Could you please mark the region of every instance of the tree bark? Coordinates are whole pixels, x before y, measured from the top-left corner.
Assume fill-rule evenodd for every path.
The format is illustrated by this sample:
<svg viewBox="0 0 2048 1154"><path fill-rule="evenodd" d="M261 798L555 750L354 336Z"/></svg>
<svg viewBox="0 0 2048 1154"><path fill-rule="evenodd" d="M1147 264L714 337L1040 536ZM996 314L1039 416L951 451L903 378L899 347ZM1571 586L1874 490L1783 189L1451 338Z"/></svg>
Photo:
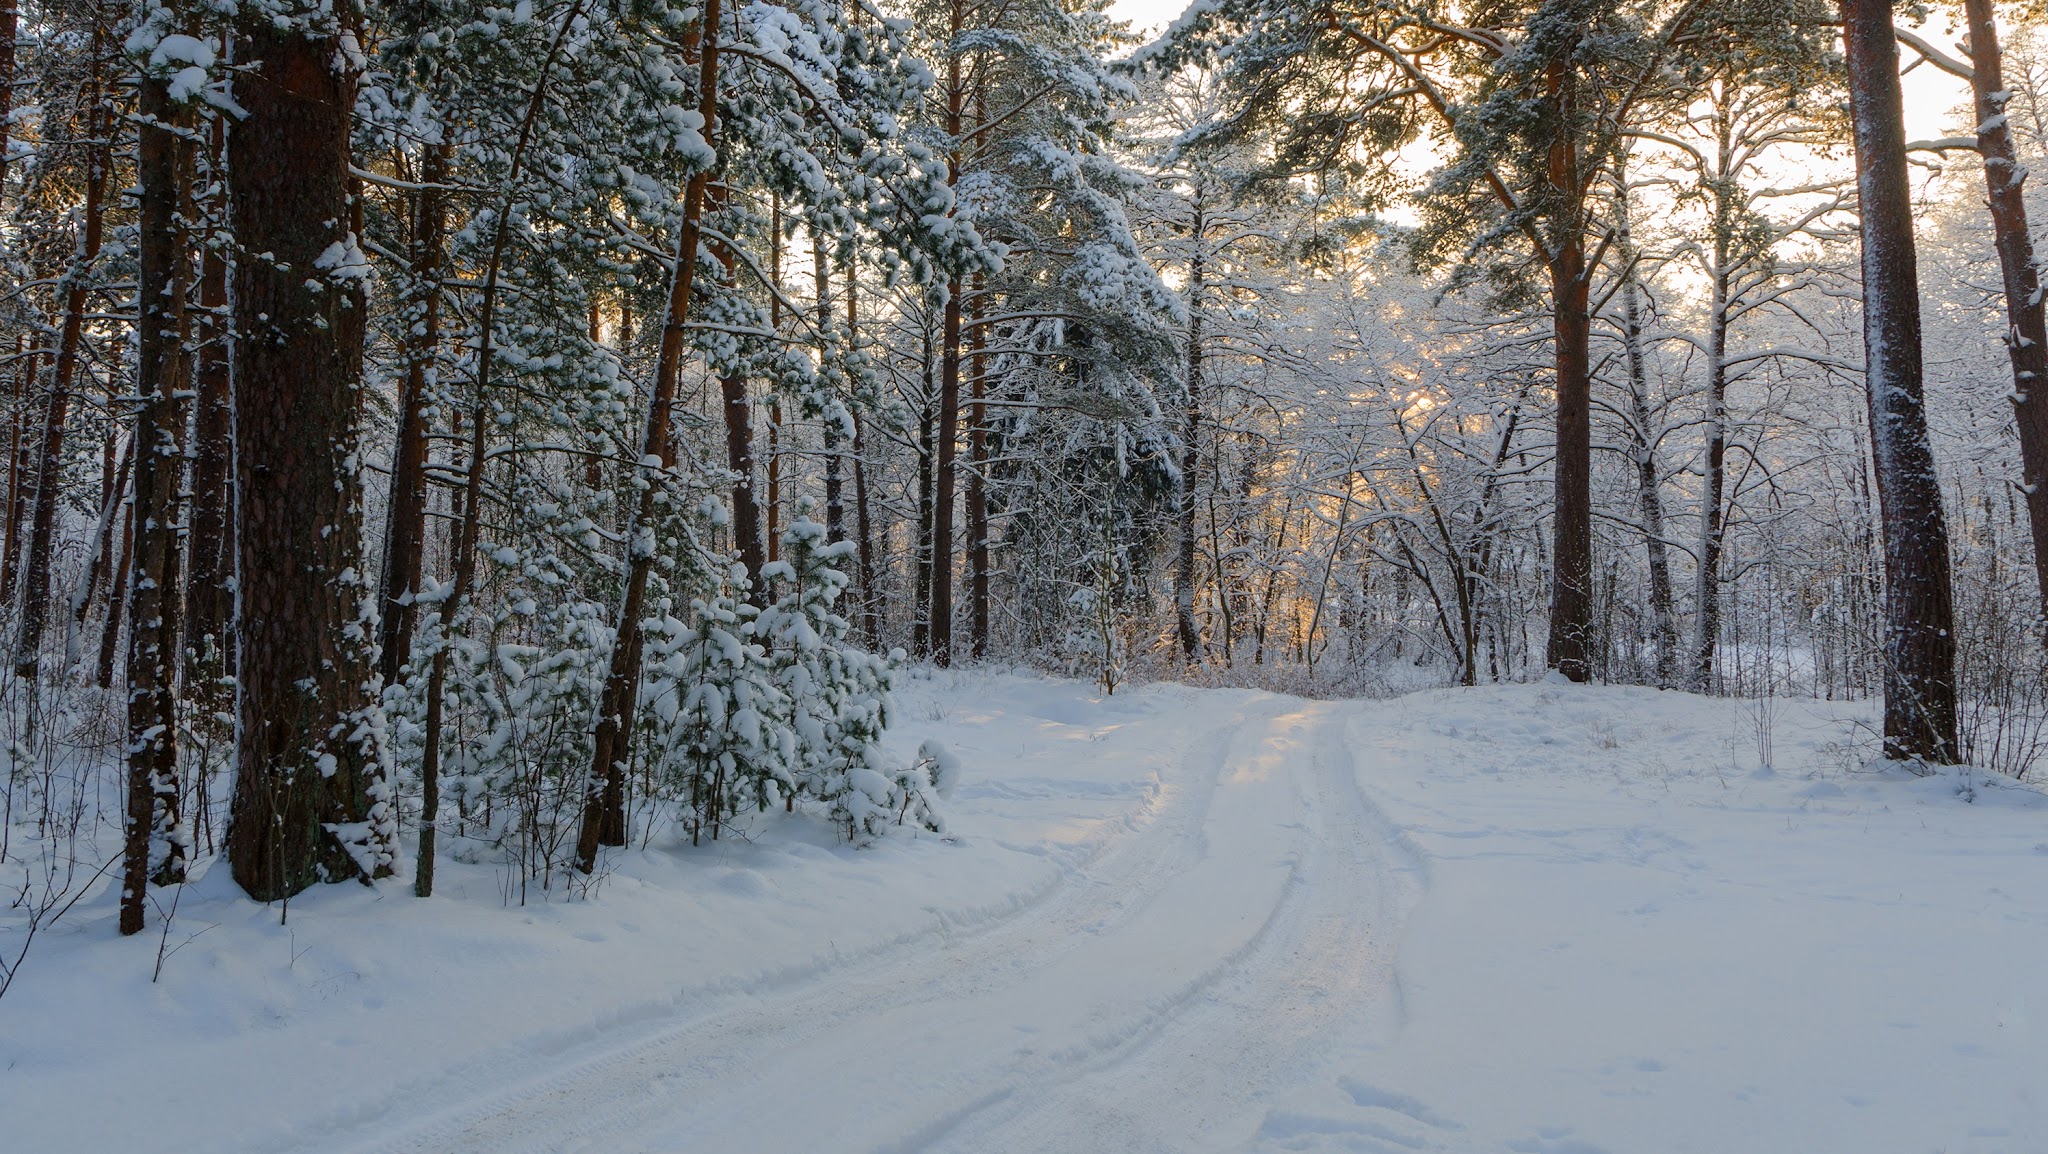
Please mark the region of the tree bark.
<svg viewBox="0 0 2048 1154"><path fill-rule="evenodd" d="M1189 262L1187 288L1189 316L1184 373L1182 440L1178 492L1178 536L1174 576L1178 637L1184 662L1193 665L1201 660L1201 638L1194 614L1196 541L1196 479L1201 467L1200 445L1202 405L1203 333L1202 314L1205 279L1204 239L1206 231L1205 207L1201 198L1204 190L1198 185L1192 207L1190 234L1192 250Z"/></svg>
<svg viewBox="0 0 2048 1154"><path fill-rule="evenodd" d="M2005 111L2012 94L2005 90L1996 21L1990 0L1964 0L1977 120L1978 149L1983 159L1989 209L2002 273L2008 328L2005 339L2014 378L2012 398L2022 454L2023 480L2043 616L2048 618L2048 320L2044 320L2042 289L2022 189L2026 173L2020 168Z"/></svg>
<svg viewBox="0 0 2048 1154"><path fill-rule="evenodd" d="M0 561L0 592L15 589L18 571L18 558L23 544L22 534L32 514L32 471L30 431L36 408L34 398L38 395L41 352L28 346L29 337L23 336L19 347L25 350L14 380L14 410L12 416L8 484L8 506L5 556Z"/></svg>
<svg viewBox="0 0 2048 1154"><path fill-rule="evenodd" d="M17 600L18 614L13 658L18 677L35 677L50 597L50 561L53 554L56 508L61 498L63 450L71 391L79 363L90 281L102 247L104 231L103 208L108 163L106 114L100 69L102 38L96 25L91 48L93 65L85 97L88 167L77 256L65 275L64 310L50 391L44 408L35 484L35 498Z"/></svg>
<svg viewBox="0 0 2048 1154"><path fill-rule="evenodd" d="M953 568L953 516L955 503L963 301L966 285L957 273L947 278L940 353L940 376L934 469L930 619L931 659L941 667L951 664L954 577ZM961 135L965 97L960 54L956 46L949 52L945 124L949 142L947 179L949 187L957 185L962 166ZM956 43L965 25L965 0L952 0L949 28Z"/></svg>
<svg viewBox="0 0 2048 1154"><path fill-rule="evenodd" d="M25 369L19 369L12 381L11 432L8 461L7 502L4 542L0 542L0 596L14 588L19 532L26 511L22 499L24 423L35 378L38 354L29 350L25 335L17 340L17 355L25 353ZM5 192L16 64L15 42L18 34L18 0L0 0L0 215L4 215Z"/></svg>
<svg viewBox="0 0 2048 1154"><path fill-rule="evenodd" d="M780 398L771 384L765 432L766 436L765 471L766 486L764 551L766 560L772 563L780 559L781 539L784 528L782 518L782 444L783 413ZM769 280L770 329L781 339L782 327L782 219L779 193L770 193Z"/></svg>
<svg viewBox="0 0 2048 1154"><path fill-rule="evenodd" d="M1554 563L1547 665L1573 681L1584 682L1592 675L1593 646L1590 475L1590 428L1589 287L1582 247L1574 237L1566 242L1551 263L1557 411L1554 469Z"/></svg>
<svg viewBox="0 0 2048 1154"><path fill-rule="evenodd" d="M291 18L245 20L234 96L246 113L229 134L234 235L246 258L235 267L235 489L239 552L237 776L226 852L236 881L257 900L284 899L317 881L367 877L389 872L394 825L377 752L361 732L373 712L373 656L362 632L373 593L360 578L361 520L357 467L365 302L347 259L359 259L348 229L351 114L355 95L338 31L316 12Z"/></svg>
<svg viewBox="0 0 2048 1154"><path fill-rule="evenodd" d="M1647 559L1656 679L1660 688L1672 688L1676 682L1677 630L1665 533L1660 470L1657 459L1647 377L1640 302L1632 272L1622 286L1624 339L1630 386L1631 449L1636 467L1639 512L1642 519ZM1633 252L1625 244L1620 254L1624 263L1633 261Z"/></svg>
<svg viewBox="0 0 2048 1154"><path fill-rule="evenodd" d="M1861 228L1866 376L1886 575L1883 668L1885 688L1884 751L1886 758L1951 763L1957 759L1953 598L1944 510L1924 415L1920 309L1900 83L1890 0L1840 0L1856 153Z"/></svg>
<svg viewBox="0 0 2048 1154"><path fill-rule="evenodd" d="M969 328L969 390L968 465L965 505L970 591L970 652L975 659L986 658L989 646L991 560L989 546L990 524L987 484L989 456L986 417L987 358L985 329L983 321L987 288L985 274L975 274Z"/></svg>
<svg viewBox="0 0 2048 1154"><path fill-rule="evenodd" d="M607 676L601 695L574 863L583 874L594 872L600 843L623 843L624 764L629 748L640 674L641 620L648 580L655 557L653 522L657 514L656 495L676 456L671 428L673 404L688 344L686 325L703 228L706 197L712 171L709 167L693 173L686 184L667 312L661 336L639 467L648 484L640 492L628 530L628 569ZM716 148L721 0L706 0L704 13L694 32L699 63L699 108L704 142Z"/></svg>
<svg viewBox="0 0 2048 1154"><path fill-rule="evenodd" d="M943 311L939 387L934 438L930 616L930 644L932 661L941 667L951 665L954 578L953 551L961 358L960 342L963 322L962 295L966 285L956 276L947 283L947 302Z"/></svg>
<svg viewBox="0 0 2048 1154"><path fill-rule="evenodd" d="M862 635L870 647L879 649L881 642L881 607L875 583L876 574L863 423L858 407L852 412L853 428L853 469L861 627ZM858 303L858 268L856 262L849 260L846 269L847 348L850 355L859 350Z"/></svg>
<svg viewBox="0 0 2048 1154"><path fill-rule="evenodd" d="M169 98L167 81L145 73L140 79L137 166L140 194L137 312L138 347L129 556L129 627L126 672L128 793L125 868L118 929L127 935L143 929L148 884L179 882L184 876L184 850L179 833L178 723L175 692L179 650L177 509L183 453L179 398L185 391L186 302L191 282L183 219L183 133L191 117Z"/></svg>
<svg viewBox="0 0 2048 1154"><path fill-rule="evenodd" d="M828 544L844 540L845 503L844 498L844 464L841 458L843 408L836 410L828 407L821 420L821 440L824 457L825 525ZM825 247L815 236L812 243L815 302L821 360L830 351L826 336L832 324L830 272Z"/></svg>
<svg viewBox="0 0 2048 1154"><path fill-rule="evenodd" d="M232 412L228 302L229 263L224 238L209 234L203 243L198 291L199 310L194 375L196 412L193 433L184 641L190 660L187 690L206 711L226 710L229 698L221 679L234 671L234 652L229 636L233 614L232 582L237 548L233 517ZM223 115L210 114L209 188L224 189L226 148ZM206 208L209 225L224 208L216 204Z"/></svg>
<svg viewBox="0 0 2048 1154"><path fill-rule="evenodd" d="M919 416L917 491L918 519L914 573L914 616L912 632L912 654L919 658L929 658L931 654L932 593L935 565L934 533L935 511L935 489L936 391L934 352L931 346L930 318L927 310L923 325L923 387Z"/></svg>
<svg viewBox="0 0 2048 1154"><path fill-rule="evenodd" d="M1546 665L1578 683L1591 678L1594 641L1592 590L1589 280L1579 208L1584 194L1575 139L1562 131L1549 148L1546 171L1552 194L1571 202L1555 233L1555 247L1547 262L1551 286L1557 416L1554 463L1554 563ZM1568 113L1575 96L1568 63L1552 65L1549 97Z"/></svg>
<svg viewBox="0 0 2048 1154"><path fill-rule="evenodd" d="M441 269L444 258L446 223L445 197L439 186L446 183L450 149L446 140L427 145L421 167L421 187L412 197L413 222L410 279L406 312L405 373L399 401L380 584L381 601L379 667L381 683L395 685L410 659L418 612L413 597L422 575L426 530L427 413L435 380L435 363L441 336Z"/></svg>

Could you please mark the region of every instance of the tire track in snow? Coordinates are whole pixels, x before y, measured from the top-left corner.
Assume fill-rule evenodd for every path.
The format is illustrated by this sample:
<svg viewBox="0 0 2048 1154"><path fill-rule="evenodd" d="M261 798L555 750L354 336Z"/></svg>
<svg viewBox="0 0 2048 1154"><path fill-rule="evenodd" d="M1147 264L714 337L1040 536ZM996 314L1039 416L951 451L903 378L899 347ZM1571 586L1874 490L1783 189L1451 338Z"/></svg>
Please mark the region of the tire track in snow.
<svg viewBox="0 0 2048 1154"><path fill-rule="evenodd" d="M1331 1051L1341 1044L1385 1038L1400 1025L1395 960L1400 925L1426 885L1418 858L1365 796L1356 777L1348 719L1337 705L1317 704L1303 710L1315 723L1302 790L1302 851L1282 900L1255 940L1219 963L1167 1013L1122 1045L1108 1048L1059 1079L1009 1087L1009 1092L954 1117L944 1131L920 1137L900 1148L939 1151L1183 1151L1243 1148L1260 1134L1271 1098L1326 1072Z"/></svg>
<svg viewBox="0 0 2048 1154"><path fill-rule="evenodd" d="M548 1054L527 1053L476 1064L459 1075L380 1104L364 1106L299 1136L303 1148L376 1151L573 1150L605 1135L628 1135L681 1113L697 1118L757 1075L774 1085L774 1059L804 1051L820 1036L852 1032L939 999L968 1005L1030 978L1089 941L1139 917L1200 850L1202 832L1236 735L1249 717L1268 717L1287 702L1262 696L1246 703L1237 718L1187 746L1180 780L1165 783L1151 819L1119 836L1105 837L1042 894L962 933L945 927L870 955L846 959L798 977L682 1000L655 1025L623 1037L620 1028ZM781 1095L783 1113L805 1113L805 1091L789 1081ZM606 1149L688 1149L671 1136L642 1146L615 1138Z"/></svg>

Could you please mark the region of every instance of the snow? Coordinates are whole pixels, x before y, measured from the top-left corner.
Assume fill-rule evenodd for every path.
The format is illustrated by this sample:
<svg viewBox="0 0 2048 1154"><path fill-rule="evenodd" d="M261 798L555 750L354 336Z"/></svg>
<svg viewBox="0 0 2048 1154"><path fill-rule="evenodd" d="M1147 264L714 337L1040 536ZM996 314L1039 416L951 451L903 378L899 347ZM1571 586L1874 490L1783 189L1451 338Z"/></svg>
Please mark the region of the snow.
<svg viewBox="0 0 2048 1154"><path fill-rule="evenodd" d="M1588 1153L1648 1151L2033 1151L2048 1148L2038 1077L2048 1040L2031 1009L2048 932L2048 797L1998 780L1866 770L1869 706L1783 700L1770 707L1645 690L1545 684L1428 692L1375 703L1159 685L1102 696L1090 686L1021 673L921 672L900 682L891 753L942 760L949 837L896 837L854 850L813 817L762 816L740 838L625 850L589 894L517 895L498 865L443 860L435 898L414 900L405 884L316 887L282 911L246 901L216 868L184 893L155 985L156 935L116 939L112 890L90 897L35 946L0 1012L0 1106L12 1149L294 1150L1419 1151Z"/></svg>

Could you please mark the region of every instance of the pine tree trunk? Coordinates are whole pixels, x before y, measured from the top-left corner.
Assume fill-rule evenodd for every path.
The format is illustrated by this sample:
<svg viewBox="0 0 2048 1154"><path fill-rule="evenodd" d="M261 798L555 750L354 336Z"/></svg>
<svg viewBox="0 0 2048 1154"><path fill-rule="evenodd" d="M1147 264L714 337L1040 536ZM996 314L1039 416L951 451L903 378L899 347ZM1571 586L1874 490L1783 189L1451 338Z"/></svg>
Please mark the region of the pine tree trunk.
<svg viewBox="0 0 2048 1154"><path fill-rule="evenodd" d="M783 528L782 515L782 444L783 414L780 398L771 385L765 432L766 448L765 470L767 491L765 510L766 527L764 549L766 560L772 563L780 558ZM780 341L782 332L782 223L779 193L771 193L769 241L769 283L770 327Z"/></svg>
<svg viewBox="0 0 2048 1154"><path fill-rule="evenodd" d="M314 883L388 873L395 828L377 754L360 732L374 712L372 646L361 634L373 592L357 576L361 558L361 516L357 468L365 303L360 285L335 260L354 251L348 231L351 112L356 91L338 36L319 14L245 21L234 98L246 112L229 133L234 237L248 258L235 267L235 490L239 556L237 775L226 851L235 880L258 901L286 898Z"/></svg>
<svg viewBox="0 0 2048 1154"><path fill-rule="evenodd" d="M1196 478L1201 468L1200 444L1202 408L1203 330L1202 318L1205 266L1203 247L1207 224L1199 187L1192 211L1190 238L1193 247L1189 262L1187 288L1189 315L1184 373L1182 445L1178 491L1178 536L1174 576L1178 637L1184 662L1191 665L1201 661L1201 638L1194 614L1196 538Z"/></svg>
<svg viewBox="0 0 2048 1154"><path fill-rule="evenodd" d="M987 657L990 628L990 523L987 488L989 460L986 402L987 373L986 336L983 321L987 288L984 274L975 274L969 333L969 362L970 390L968 444L969 463L965 499L966 528L970 581L970 651L977 660Z"/></svg>
<svg viewBox="0 0 2048 1154"><path fill-rule="evenodd" d="M93 68L85 97L88 164L78 254L64 276L64 311L50 392L45 403L35 479L35 499L27 543L21 557L22 573L17 599L18 615L13 658L18 677L35 677L50 598L50 564L54 549L56 509L61 500L63 451L71 390L79 364L89 287L102 246L104 230L103 210L108 161L107 127L100 71L102 39L96 26L92 50Z"/></svg>
<svg viewBox="0 0 2048 1154"><path fill-rule="evenodd" d="M1978 126L1978 146L1983 162L1995 243L2002 270L2008 330L2005 338L2014 378L2012 395L2023 463L2023 486L2031 531L2042 611L2048 617L2048 320L2044 320L2041 279L2034 251L2022 188L2026 174L2019 165L2005 110L2012 94L2005 90L1996 21L1990 0L1964 0Z"/></svg>
<svg viewBox="0 0 2048 1154"><path fill-rule="evenodd" d="M95 684L102 689L111 689L116 654L119 644L130 582L133 578L134 550L134 503L132 490L127 486L127 476L131 469L134 453L125 454L120 469L122 480L121 496L108 510L109 541L107 546L111 578L106 614L96 666ZM86 604L82 601L76 606L74 628L82 630ZM118 555L111 534L119 526Z"/></svg>
<svg viewBox="0 0 2048 1154"><path fill-rule="evenodd" d="M441 739L444 727L448 645L474 583L487 469L496 317L504 262L522 174L532 137L547 99L548 81L569 34L580 15L580 6L575 6L557 32L522 119L505 180L506 202L498 206L476 316L477 347L469 413L470 436L461 498L462 510L455 534L453 576L447 595L438 606L444 642L435 650L428 674L422 739L420 836L417 851L414 890L416 897L431 897L435 876ZM439 266L440 221L424 222L419 234L434 245L427 274L416 276L415 285L426 289ZM416 363L433 355L432 343L417 351Z"/></svg>
<svg viewBox="0 0 2048 1154"><path fill-rule="evenodd" d="M1639 512L1642 519L1649 577L1653 640L1657 683L1660 688L1672 688L1676 680L1677 631L1664 522L1660 470L1652 437L1652 422L1643 343L1643 329L1636 285L1632 273L1622 287L1625 344L1630 386L1631 449L1636 466ZM1634 255L1625 249L1621 255L1626 263Z"/></svg>
<svg viewBox="0 0 2048 1154"><path fill-rule="evenodd" d="M233 672L235 655L229 637L233 612L232 581L237 550L233 517L232 436L233 422L227 289L229 265L225 246L217 236L209 236L202 250L198 292L199 309L194 377L196 411L193 434L184 643L191 660L186 689L203 712L226 711L231 696L219 681ZM226 177L224 118L218 113L210 115L209 187L221 188ZM210 221L225 210L223 205L211 205L205 210Z"/></svg>
<svg viewBox="0 0 2048 1154"><path fill-rule="evenodd" d="M191 116L171 101L165 80L145 74L140 80L137 168L140 190L138 297L138 351L129 555L129 641L126 664L128 794L125 867L119 926L124 935L143 929L148 884L182 881L185 855L178 836L179 779L175 685L178 663L178 494L183 454L179 398L185 390L186 301L191 284L182 216L184 132ZM152 860L160 847L166 858L159 869Z"/></svg>
<svg viewBox="0 0 2048 1154"><path fill-rule="evenodd" d="M928 312L924 319L923 382L924 388L919 417L917 494L918 520L914 574L914 617L912 635L912 655L922 659L931 656L931 596L935 566L934 537L935 507L935 474L933 466L937 431L934 351L931 347Z"/></svg>
<svg viewBox="0 0 2048 1154"><path fill-rule="evenodd" d="M1556 444L1554 462L1554 559L1547 665L1575 682L1591 678L1594 638L1592 587L1589 271L1586 267L1583 236L1575 208L1558 229L1549 263L1553 320L1556 405ZM1563 133L1549 150L1547 178L1555 194L1576 199L1584 194L1575 140ZM1567 64L1553 65L1550 97L1568 112L1576 95Z"/></svg>
<svg viewBox="0 0 2048 1154"><path fill-rule="evenodd" d="M932 660L941 667L951 665L954 588L953 555L953 519L955 504L963 302L966 285L957 274L948 277L942 323L939 388L933 486L932 555L930 610L930 643ZM949 187L957 185L962 165L961 136L965 97L960 54L957 49L949 53L946 93L946 129L950 143L947 178ZM965 0L952 0L950 26L956 42L965 24Z"/></svg>
<svg viewBox="0 0 2048 1154"><path fill-rule="evenodd" d="M735 373L720 378L722 410L725 426L728 470L733 474L731 522L734 547L746 569L749 585L746 594L748 601L757 601L766 593L761 574L767 559L759 495L755 485L756 462L752 426L752 403L746 378ZM736 258L723 242L712 245L728 286L736 277ZM724 212L730 190L721 183L710 190L712 212Z"/></svg>
<svg viewBox="0 0 2048 1154"><path fill-rule="evenodd" d="M870 647L879 649L881 642L881 606L875 582L876 572L863 423L858 407L852 412L853 428L853 470L857 543L857 557L862 637ZM847 350L851 355L859 350L858 281L858 264L849 259L846 269Z"/></svg>
<svg viewBox="0 0 2048 1154"><path fill-rule="evenodd" d="M601 693L576 849L576 867L585 874L593 873L600 844L624 844L624 764L629 753L640 673L641 623L648 580L655 558L653 522L658 513L655 498L676 458L671 426L673 405L689 341L686 328L711 174L707 169L692 173L686 185L667 310L643 436L641 470L656 473L640 491L628 532L628 568L609 667ZM704 15L693 31L699 64L699 108L702 138L716 148L721 0L706 0ZM650 457L658 469L646 468Z"/></svg>
<svg viewBox="0 0 2048 1154"><path fill-rule="evenodd" d="M17 355L25 353L25 365L10 382L13 391L10 419L11 431L8 464L7 501L4 542L0 542L0 596L14 587L19 530L26 511L22 503L23 446L26 416L39 357L28 349L28 339L25 335L17 340ZM4 215L6 183L16 65L15 43L18 33L18 0L0 0L0 215Z"/></svg>
<svg viewBox="0 0 2048 1154"><path fill-rule="evenodd" d="M953 552L961 362L962 300L965 284L957 276L949 280L942 324L939 391L934 437L930 615L929 619L931 658L940 667L951 665L954 577Z"/></svg>
<svg viewBox="0 0 2048 1154"><path fill-rule="evenodd" d="M1574 681L1587 681L1592 673L1593 628L1590 487L1590 422L1589 295L1583 250L1575 238L1564 245L1551 264L1556 379L1557 433L1554 466L1554 564L1547 665Z"/></svg>
<svg viewBox="0 0 2048 1154"><path fill-rule="evenodd" d="M18 558L23 545L22 536L31 515L31 490L30 429L36 413L35 399L38 394L41 353L28 345L29 337L22 336L18 347L24 350L22 362L13 381L13 409L11 421L11 441L8 471L8 504L4 558L0 558L0 593L14 589L18 571Z"/></svg>
<svg viewBox="0 0 2048 1154"><path fill-rule="evenodd" d="M1696 574L1696 627L1690 673L1694 690L1704 693L1712 689L1716 651L1720 635L1720 572L1724 538L1725 466L1727 418L1726 399L1726 349L1729 309L1726 230L1717 222L1716 253L1710 301L1706 404L1706 443L1702 467L1701 538Z"/></svg>
<svg viewBox="0 0 2048 1154"><path fill-rule="evenodd" d="M16 55L16 41L19 34L18 0L0 0L0 199L3 199L8 167L8 146L11 140L11 114L14 108L13 100L17 66Z"/></svg>
<svg viewBox="0 0 2048 1154"><path fill-rule="evenodd" d="M844 466L841 449L843 412L828 409L820 423L824 457L825 491L824 516L828 544L844 540L845 505L843 488ZM814 287L819 338L822 343L832 324L830 272L824 245L814 236L813 241ZM821 361L828 348L821 343Z"/></svg>
<svg viewBox="0 0 2048 1154"><path fill-rule="evenodd" d="M1949 552L1942 500L1924 414L1920 310L1900 82L1890 0L1840 0L1855 138L1861 229L1866 375L1886 575L1883 668L1885 688L1884 751L1887 758L1950 763L1957 758L1955 650Z"/></svg>
<svg viewBox="0 0 2048 1154"><path fill-rule="evenodd" d="M396 684L410 658L418 614L413 598L422 575L426 532L427 413L441 332L441 269L444 257L446 222L445 197L439 185L446 184L450 147L445 141L427 145L421 168L421 189L412 195L412 247L405 349L405 373L399 399L381 578L380 677L382 685Z"/></svg>

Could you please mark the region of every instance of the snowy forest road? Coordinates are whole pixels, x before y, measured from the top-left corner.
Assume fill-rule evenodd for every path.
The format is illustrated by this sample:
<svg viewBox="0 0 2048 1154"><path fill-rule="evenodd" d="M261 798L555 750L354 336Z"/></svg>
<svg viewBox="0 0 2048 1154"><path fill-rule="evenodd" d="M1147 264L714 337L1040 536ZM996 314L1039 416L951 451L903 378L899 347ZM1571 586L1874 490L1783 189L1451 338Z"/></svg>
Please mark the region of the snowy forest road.
<svg viewBox="0 0 2048 1154"><path fill-rule="evenodd" d="M480 1068L365 1120L354 1141L322 1147L377 1151L730 1150L737 1135L749 1151L1177 1151L1244 1146L1260 1128L1263 1101L1309 1076L1336 1036L1354 1040L1387 1031L1397 1011L1393 942L1402 913L1420 892L1420 868L1358 789L1338 706L1256 696L1188 746L1177 779L1163 779L1150 813L1038 900L973 932L936 937L824 970L783 988L729 992L623 1041L624 1027L566 1054L533 1055L517 1068Z"/></svg>

